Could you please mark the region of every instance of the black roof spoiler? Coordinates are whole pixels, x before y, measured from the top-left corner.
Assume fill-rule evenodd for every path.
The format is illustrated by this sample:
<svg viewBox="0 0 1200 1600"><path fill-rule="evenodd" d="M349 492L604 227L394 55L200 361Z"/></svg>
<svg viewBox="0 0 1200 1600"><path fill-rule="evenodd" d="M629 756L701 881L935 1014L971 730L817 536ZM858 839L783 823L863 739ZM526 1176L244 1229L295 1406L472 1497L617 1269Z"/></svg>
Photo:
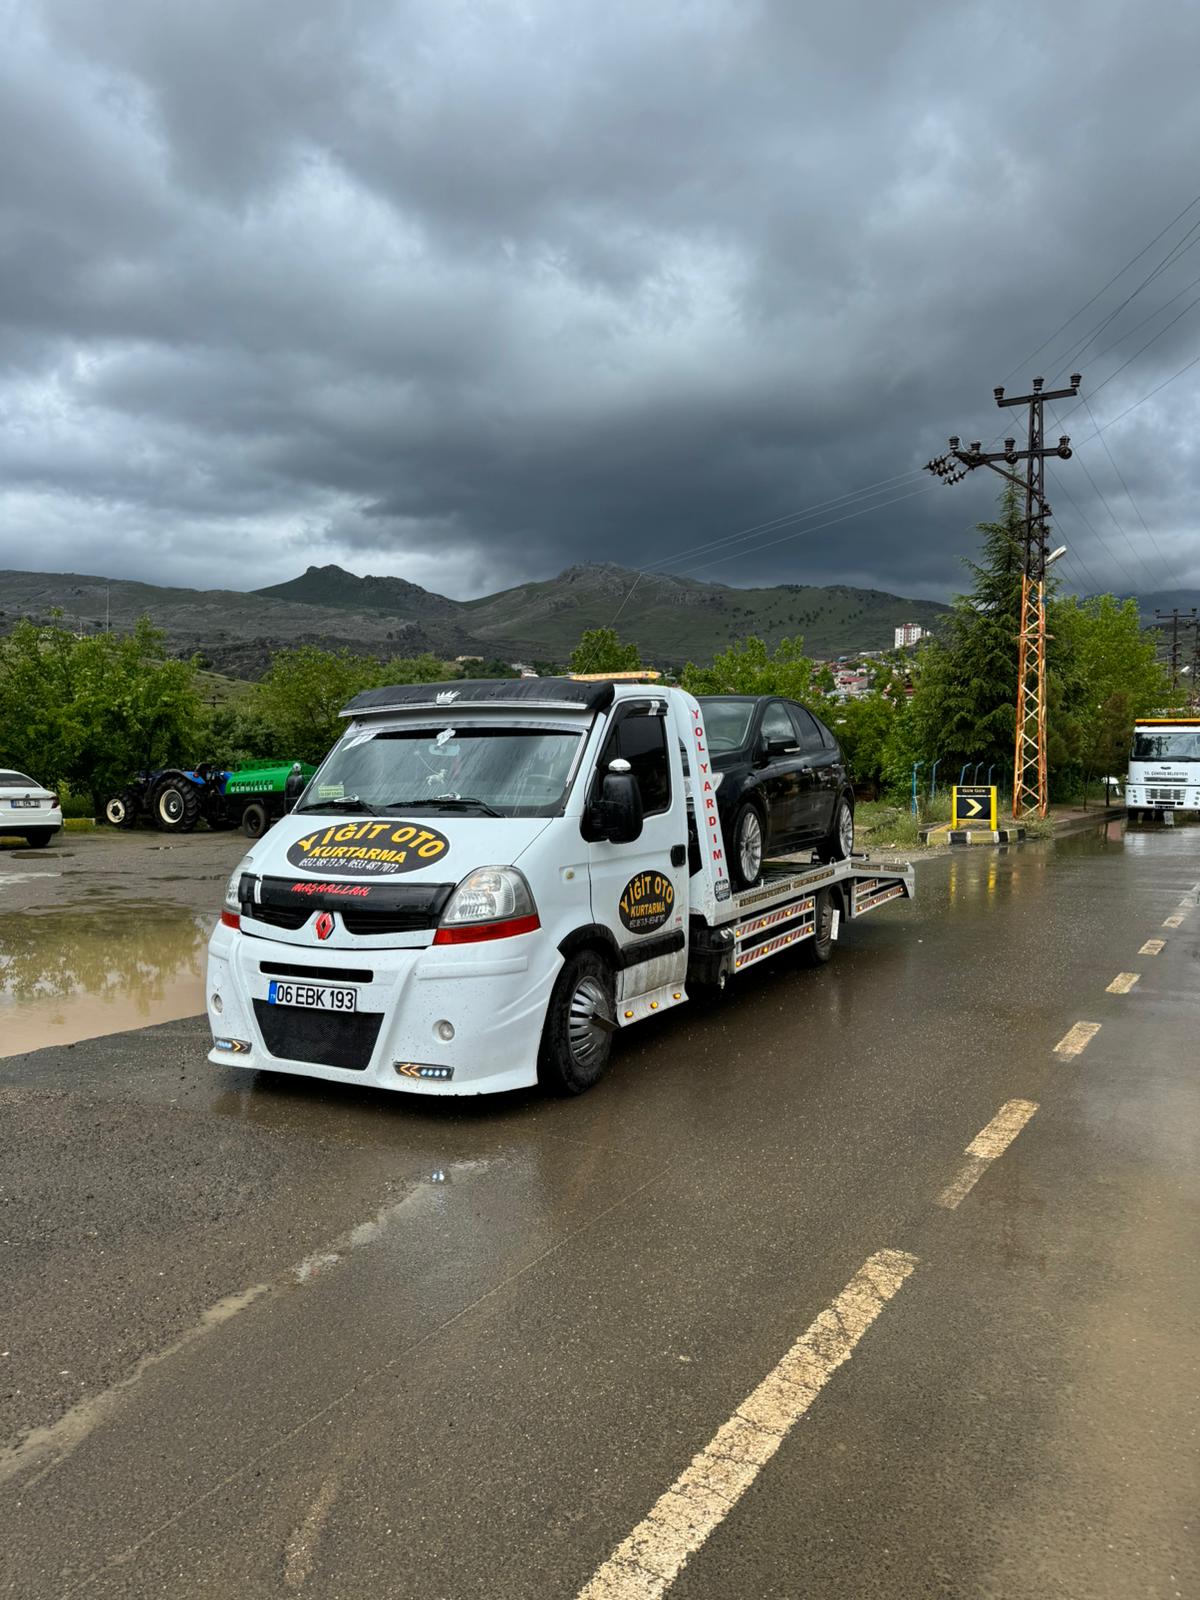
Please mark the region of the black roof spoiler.
<svg viewBox="0 0 1200 1600"><path fill-rule="evenodd" d="M340 714L345 717L399 710L440 710L506 706L533 708L585 709L594 712L607 709L615 698L613 681L581 681L564 676L490 680L454 680L440 683L404 684L364 691L352 699Z"/></svg>

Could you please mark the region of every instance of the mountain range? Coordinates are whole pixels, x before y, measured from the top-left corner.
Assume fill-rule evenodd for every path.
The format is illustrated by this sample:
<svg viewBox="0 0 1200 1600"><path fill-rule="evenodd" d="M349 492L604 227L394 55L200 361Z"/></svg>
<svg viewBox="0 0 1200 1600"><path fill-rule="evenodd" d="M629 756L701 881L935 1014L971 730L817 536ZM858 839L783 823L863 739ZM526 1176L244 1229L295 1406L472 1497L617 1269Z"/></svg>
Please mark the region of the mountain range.
<svg viewBox="0 0 1200 1600"><path fill-rule="evenodd" d="M821 657L892 646L894 626L905 621L933 628L948 608L935 602L910 600L873 589L795 585L743 589L666 575L643 574L608 563L571 566L557 576L467 601L453 600L396 577L358 576L334 565L312 567L295 579L255 591L186 589L88 575L0 571L0 633L23 617L43 620L56 612L79 631L129 627L144 613L166 632L173 653L199 654L221 673L253 679L265 670L275 649L307 643L387 656L421 653L563 663L584 629L616 624L623 639L636 641L646 661L673 668L690 659L704 661L735 640L755 633L774 645L781 637L801 634L809 651Z"/></svg>

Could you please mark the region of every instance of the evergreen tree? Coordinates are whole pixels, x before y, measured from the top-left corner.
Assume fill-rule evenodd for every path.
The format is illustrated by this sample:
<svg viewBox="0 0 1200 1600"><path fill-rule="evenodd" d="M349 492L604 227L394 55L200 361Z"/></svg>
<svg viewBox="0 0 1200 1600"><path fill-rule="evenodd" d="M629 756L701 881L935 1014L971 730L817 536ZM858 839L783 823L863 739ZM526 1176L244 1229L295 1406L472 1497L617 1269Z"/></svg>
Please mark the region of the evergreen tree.
<svg viewBox="0 0 1200 1600"><path fill-rule="evenodd" d="M964 562L974 581L970 592L957 597L941 636L921 646L918 652L915 691L910 710L914 745L924 752L926 763L941 760L945 772L970 760L1003 770L1012 761L1018 660L1024 516L1016 486L1006 485L1001 497L999 520L977 525L984 542L978 559Z"/></svg>

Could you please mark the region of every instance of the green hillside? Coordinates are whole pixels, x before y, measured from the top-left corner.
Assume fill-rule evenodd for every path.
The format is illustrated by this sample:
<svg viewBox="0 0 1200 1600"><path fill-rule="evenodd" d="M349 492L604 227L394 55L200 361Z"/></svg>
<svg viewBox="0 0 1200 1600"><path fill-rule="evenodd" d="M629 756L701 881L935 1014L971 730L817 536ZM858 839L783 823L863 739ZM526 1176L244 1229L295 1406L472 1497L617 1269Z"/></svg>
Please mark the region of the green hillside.
<svg viewBox="0 0 1200 1600"><path fill-rule="evenodd" d="M754 633L773 644L785 636L803 635L807 648L819 656L832 656L858 649L891 648L895 626L910 620L932 628L948 609L936 602L907 600L881 591L838 586L787 585L746 590L665 575L642 575L616 566L596 564L570 568L552 580L525 585L462 604L464 626L495 650L562 660L585 628L615 624L623 638L636 640L646 660L677 666L688 659L705 660L737 639Z"/></svg>

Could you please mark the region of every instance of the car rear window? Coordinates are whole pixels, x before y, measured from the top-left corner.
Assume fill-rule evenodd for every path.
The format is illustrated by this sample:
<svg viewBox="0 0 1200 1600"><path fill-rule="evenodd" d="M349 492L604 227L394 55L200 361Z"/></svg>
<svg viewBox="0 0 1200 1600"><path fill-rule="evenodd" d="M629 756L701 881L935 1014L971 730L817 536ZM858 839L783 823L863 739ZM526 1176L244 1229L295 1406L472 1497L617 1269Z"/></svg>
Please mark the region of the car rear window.
<svg viewBox="0 0 1200 1600"><path fill-rule="evenodd" d="M801 749L807 753L815 753L823 748L820 725L810 712L798 705L792 705L790 709L797 728L797 733Z"/></svg>
<svg viewBox="0 0 1200 1600"><path fill-rule="evenodd" d="M10 770L0 770L0 788L7 787L21 787L36 788L40 786L27 776L18 772Z"/></svg>

